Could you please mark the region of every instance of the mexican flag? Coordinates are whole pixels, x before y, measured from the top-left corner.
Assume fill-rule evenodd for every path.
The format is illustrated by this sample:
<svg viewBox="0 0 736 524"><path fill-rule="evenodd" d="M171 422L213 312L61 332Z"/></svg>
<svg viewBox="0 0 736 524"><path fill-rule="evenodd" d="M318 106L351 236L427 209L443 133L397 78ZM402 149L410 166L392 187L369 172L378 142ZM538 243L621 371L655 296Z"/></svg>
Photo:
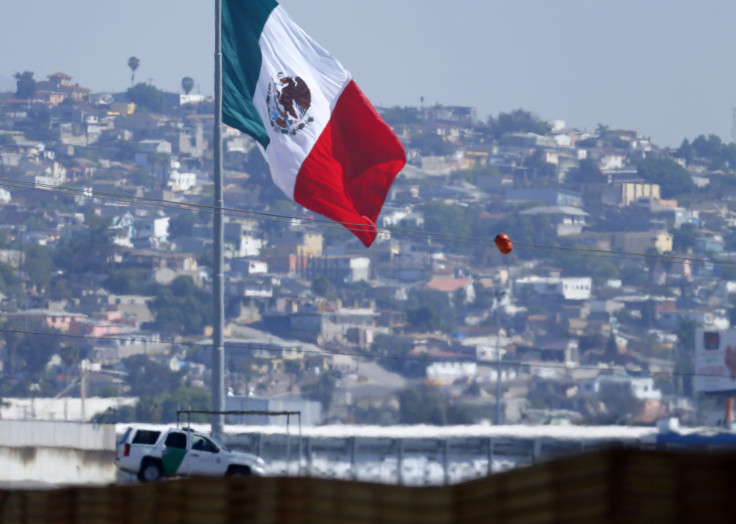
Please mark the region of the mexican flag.
<svg viewBox="0 0 736 524"><path fill-rule="evenodd" d="M251 136L258 142L269 165L274 182L291 199L304 207L341 223L369 247L378 235L375 224L394 179L405 163L405 154L400 141L367 99L341 64L300 29L275 0L222 0L221 26L223 75L222 86L223 122Z"/></svg>

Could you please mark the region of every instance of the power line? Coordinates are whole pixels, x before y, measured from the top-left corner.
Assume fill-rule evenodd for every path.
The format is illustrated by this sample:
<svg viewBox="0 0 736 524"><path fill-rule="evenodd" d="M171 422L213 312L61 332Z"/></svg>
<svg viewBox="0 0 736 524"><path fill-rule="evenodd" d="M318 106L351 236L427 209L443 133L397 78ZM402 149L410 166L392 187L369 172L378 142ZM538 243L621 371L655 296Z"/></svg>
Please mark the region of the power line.
<svg viewBox="0 0 736 524"><path fill-rule="evenodd" d="M54 191L59 193L103 200L115 201L183 211L197 210L213 214L218 210L214 205L181 202L149 197L142 197L102 191L96 191L91 195L89 189L24 181L0 177L0 186L19 188L25 190ZM703 265L710 264L721 266L736 266L736 261L709 259L688 256L593 249L526 242L512 239L515 246L527 248L532 251L544 254L563 253L572 253L578 256L616 260L623 258L648 259L669 262L684 262ZM265 220L281 223L289 223L297 220L308 225L318 226L322 229L349 230L362 230L366 225L355 223L339 223L328 219L280 214L230 207L222 207L223 214L234 216L245 215ZM410 238L487 246L492 243L492 239L450 233L434 232L410 228L386 226L376 227L380 231L385 231Z"/></svg>
<svg viewBox="0 0 736 524"><path fill-rule="evenodd" d="M394 354L376 355L367 355L363 353L352 351L335 351L302 349L302 353L323 356L338 355L373 360L379 360L384 359L428 363L447 362L446 358L433 357L427 354L421 355L398 355ZM100 336L78 335L27 330L0 328L0 333L7 333L68 338L77 340L108 341L128 342L129 338L113 336ZM572 367L565 363L559 362L543 362L516 360L501 360L501 366L526 366L561 369L570 371L576 369L606 371L617 371L609 368L602 368L598 365L589 365L583 364ZM248 344L242 344L225 341L226 348L253 351L261 351L269 353L281 352L283 348ZM631 372L631 374L642 374L652 376L696 376L713 377L713 375L691 372L661 371L642 371ZM183 341L161 341L149 342L153 344L163 344L173 346L187 346L199 349L209 346L210 342L206 340L201 342ZM497 365L497 361L489 361L488 365ZM280 357L276 355L274 359Z"/></svg>

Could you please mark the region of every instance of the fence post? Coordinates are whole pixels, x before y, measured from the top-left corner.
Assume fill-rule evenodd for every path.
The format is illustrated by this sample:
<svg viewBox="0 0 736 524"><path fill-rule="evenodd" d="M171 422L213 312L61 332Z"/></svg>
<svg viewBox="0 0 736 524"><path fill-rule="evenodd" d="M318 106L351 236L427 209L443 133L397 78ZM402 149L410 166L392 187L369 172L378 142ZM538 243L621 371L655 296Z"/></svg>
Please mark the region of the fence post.
<svg viewBox="0 0 736 524"><path fill-rule="evenodd" d="M404 445L404 439L400 437L397 441L397 482L399 485L403 485L403 471Z"/></svg>
<svg viewBox="0 0 736 524"><path fill-rule="evenodd" d="M449 451L449 438L445 438L443 442L443 468L444 476L443 481L444 485L449 485L449 457L448 459Z"/></svg>
<svg viewBox="0 0 736 524"><path fill-rule="evenodd" d="M487 456L488 460L487 470L487 474L490 475L493 473L494 447L494 442L492 438L488 438Z"/></svg>

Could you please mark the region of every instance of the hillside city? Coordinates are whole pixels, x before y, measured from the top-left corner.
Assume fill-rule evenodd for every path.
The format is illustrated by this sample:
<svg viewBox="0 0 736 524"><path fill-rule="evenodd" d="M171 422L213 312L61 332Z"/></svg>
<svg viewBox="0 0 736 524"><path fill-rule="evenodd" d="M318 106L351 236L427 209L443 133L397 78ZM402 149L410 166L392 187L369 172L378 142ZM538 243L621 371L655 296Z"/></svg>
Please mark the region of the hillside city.
<svg viewBox="0 0 736 524"><path fill-rule="evenodd" d="M520 109L482 119L472 107L425 105L378 109L405 145L407 164L395 181L378 222L380 236L368 250L348 230L292 203L274 184L255 141L228 127L224 132L226 355L227 409L298 407L310 424L604 424L649 425L673 416L685 424L716 424L723 411L717 397L695 393L692 383L696 328L727 329L736 321L736 212L736 146L713 135L684 138L679 148L662 148L636 131L599 125L595 130L579 130ZM16 74L17 90L0 94L0 344L2 413L16 403L27 417L50 417L21 400L78 397L90 406L85 418L111 422L172 422L178 408L210 409L210 363L212 339L213 99L192 92L195 83L187 76L176 94L134 80L134 67L130 87L117 93L97 92L61 72L39 79L30 71ZM508 234L515 249L502 255L492 241L498 233Z"/></svg>

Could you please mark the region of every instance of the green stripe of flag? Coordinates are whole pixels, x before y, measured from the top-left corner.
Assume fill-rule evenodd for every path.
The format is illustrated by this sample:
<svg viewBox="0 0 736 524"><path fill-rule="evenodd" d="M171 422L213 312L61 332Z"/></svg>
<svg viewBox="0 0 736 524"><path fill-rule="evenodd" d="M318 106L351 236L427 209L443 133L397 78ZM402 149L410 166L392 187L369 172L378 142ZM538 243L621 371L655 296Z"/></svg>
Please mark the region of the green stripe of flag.
<svg viewBox="0 0 736 524"><path fill-rule="evenodd" d="M264 125L253 103L253 95L256 88L262 61L259 39L263 29L272 11L279 4L274 0L222 0L221 27L222 61L222 98L224 123L242 131L256 139L265 148L270 142Z"/></svg>

